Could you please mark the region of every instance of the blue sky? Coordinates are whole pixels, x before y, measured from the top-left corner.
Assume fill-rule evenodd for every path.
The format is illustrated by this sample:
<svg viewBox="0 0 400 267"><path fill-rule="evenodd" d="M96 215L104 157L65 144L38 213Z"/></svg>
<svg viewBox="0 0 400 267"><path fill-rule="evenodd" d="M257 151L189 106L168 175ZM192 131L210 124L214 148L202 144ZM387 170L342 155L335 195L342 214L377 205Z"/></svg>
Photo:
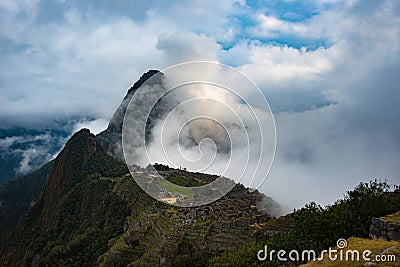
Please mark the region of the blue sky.
<svg viewBox="0 0 400 267"><path fill-rule="evenodd" d="M360 182L374 178L385 178L393 182L399 182L400 134L400 93L398 89L400 68L400 3L396 1L298 1L294 0L278 1L80 1L1 0L0 8L0 127L45 127L53 120L73 117L78 115L93 118L88 123L80 122L80 126L89 125L96 132L106 125L128 89L141 74L149 69L161 69L177 63L193 60L211 60L234 66L255 81L269 101L275 114L278 136L277 158L264 191L291 207L313 200L329 203ZM299 187L303 190L286 198L282 198L283 192L296 192ZM316 184L312 189L307 189L306 184ZM328 187L332 194L326 194Z"/></svg>

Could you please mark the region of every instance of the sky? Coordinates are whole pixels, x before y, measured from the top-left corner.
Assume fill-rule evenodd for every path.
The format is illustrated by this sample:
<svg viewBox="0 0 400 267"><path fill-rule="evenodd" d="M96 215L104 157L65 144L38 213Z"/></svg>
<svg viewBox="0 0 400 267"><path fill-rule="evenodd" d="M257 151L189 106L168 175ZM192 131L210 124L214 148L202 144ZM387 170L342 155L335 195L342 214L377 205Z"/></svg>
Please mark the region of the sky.
<svg viewBox="0 0 400 267"><path fill-rule="evenodd" d="M45 127L53 121L79 116L90 118L88 122L81 122L74 128L86 126L96 133L103 129L131 85L148 69L163 69L174 64L196 60L215 61L235 67L254 81L265 95L274 113L277 135L277 150L270 174L260 190L290 208L299 207L311 201L328 205L361 182L377 178L398 184L400 180L400 76L400 1L335 1L331 0L315 1L121 1L80 1L0 0L0 128L15 127L38 128Z"/></svg>

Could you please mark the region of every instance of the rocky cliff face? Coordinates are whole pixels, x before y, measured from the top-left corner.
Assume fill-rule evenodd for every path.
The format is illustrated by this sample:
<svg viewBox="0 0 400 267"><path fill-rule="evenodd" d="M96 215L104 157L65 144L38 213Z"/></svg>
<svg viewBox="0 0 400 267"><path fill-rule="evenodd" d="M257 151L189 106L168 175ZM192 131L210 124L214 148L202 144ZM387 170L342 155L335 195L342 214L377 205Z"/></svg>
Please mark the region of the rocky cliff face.
<svg viewBox="0 0 400 267"><path fill-rule="evenodd" d="M145 83L148 79L157 74L160 75L152 81L155 83L161 83L162 75L158 70L150 70L143 74L140 78L128 91L122 102L115 112L113 116L108 125L107 129L97 135L98 140L107 151L119 160L124 161L124 158L122 148L122 129L124 117L127 107L133 96L143 83Z"/></svg>
<svg viewBox="0 0 400 267"><path fill-rule="evenodd" d="M400 226L397 224L393 222L387 221L383 219L377 218L372 218L370 229L369 237L372 238L381 238L389 240L398 241L400 240Z"/></svg>

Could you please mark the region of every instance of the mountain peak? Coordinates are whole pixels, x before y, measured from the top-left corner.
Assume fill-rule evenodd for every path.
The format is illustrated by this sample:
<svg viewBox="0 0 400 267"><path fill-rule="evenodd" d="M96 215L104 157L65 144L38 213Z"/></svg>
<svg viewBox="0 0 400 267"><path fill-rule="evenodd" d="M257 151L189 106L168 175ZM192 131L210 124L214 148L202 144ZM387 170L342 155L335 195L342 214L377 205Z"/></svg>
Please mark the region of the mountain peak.
<svg viewBox="0 0 400 267"><path fill-rule="evenodd" d="M127 94L128 95L132 93L132 91L136 91L139 87L155 74L160 73L160 71L152 69L148 71L147 72L142 74L142 75L134 84L128 91Z"/></svg>
<svg viewBox="0 0 400 267"><path fill-rule="evenodd" d="M51 213L51 209L58 200L76 184L77 184L82 177L84 169L99 147L94 135L87 129L82 129L75 133L68 141L63 149L56 158L48 178L46 189L43 196L44 203L43 218L48 219L49 214Z"/></svg>
<svg viewBox="0 0 400 267"><path fill-rule="evenodd" d="M134 84L128 91L122 102L113 115L106 130L105 130L97 135L97 139L104 148L117 159L124 161L121 138L122 140L122 127L125 114L128 106L133 96L140 87L147 81L148 85L162 84L163 75L160 71L152 69L143 74ZM155 78L150 81L147 80L157 74L156 78Z"/></svg>

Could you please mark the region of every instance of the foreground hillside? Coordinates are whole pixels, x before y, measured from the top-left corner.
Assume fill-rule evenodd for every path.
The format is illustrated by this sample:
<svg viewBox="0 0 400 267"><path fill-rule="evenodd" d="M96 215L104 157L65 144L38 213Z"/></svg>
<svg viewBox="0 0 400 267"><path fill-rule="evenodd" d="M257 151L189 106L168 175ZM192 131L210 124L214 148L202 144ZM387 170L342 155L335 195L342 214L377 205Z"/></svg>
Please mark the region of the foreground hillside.
<svg viewBox="0 0 400 267"><path fill-rule="evenodd" d="M276 256L269 260L259 261L256 254L267 245L269 251L275 250L276 252L282 249L288 251L295 250L299 251L312 250L318 255L324 250L335 247L338 240L353 237L350 241L350 246L361 247L371 245L371 249L379 253L387 248L388 243L369 240L370 231L372 218L391 214L400 210L400 194L398 190L391 192L389 186L385 182L373 181L369 183L361 183L352 191L347 192L346 198L336 201L333 205L322 207L314 203L307 204L304 208L276 220L271 220L261 226L255 235L257 241L248 243L246 247L233 252L227 252L210 260L210 266L296 266L308 261L296 260L279 261ZM325 262L316 262L313 266L332 266ZM274 226L278 232L271 237L271 230ZM390 266L399 266L399 257L396 262ZM349 266L340 261L337 266ZM389 216L390 220L395 220L395 216ZM279 231L283 227L287 231Z"/></svg>
<svg viewBox="0 0 400 267"><path fill-rule="evenodd" d="M157 201L142 191L131 177L125 165L106 154L94 136L87 130L81 130L72 137L52 165L43 195L23 217L15 229L4 236L0 249L0 266L40 265L55 266L90 266L94 265L117 266L132 264L149 266L175 264L181 265L185 262L197 262L202 265L210 255L217 255L222 252L237 250L252 240L252 235L255 225L269 221L272 217L256 208L263 195L257 192L251 193L239 184L224 198L209 205L193 208L177 208ZM193 181L194 174L185 175L184 171L172 170L169 178L175 181ZM199 181L213 178L203 174Z"/></svg>

